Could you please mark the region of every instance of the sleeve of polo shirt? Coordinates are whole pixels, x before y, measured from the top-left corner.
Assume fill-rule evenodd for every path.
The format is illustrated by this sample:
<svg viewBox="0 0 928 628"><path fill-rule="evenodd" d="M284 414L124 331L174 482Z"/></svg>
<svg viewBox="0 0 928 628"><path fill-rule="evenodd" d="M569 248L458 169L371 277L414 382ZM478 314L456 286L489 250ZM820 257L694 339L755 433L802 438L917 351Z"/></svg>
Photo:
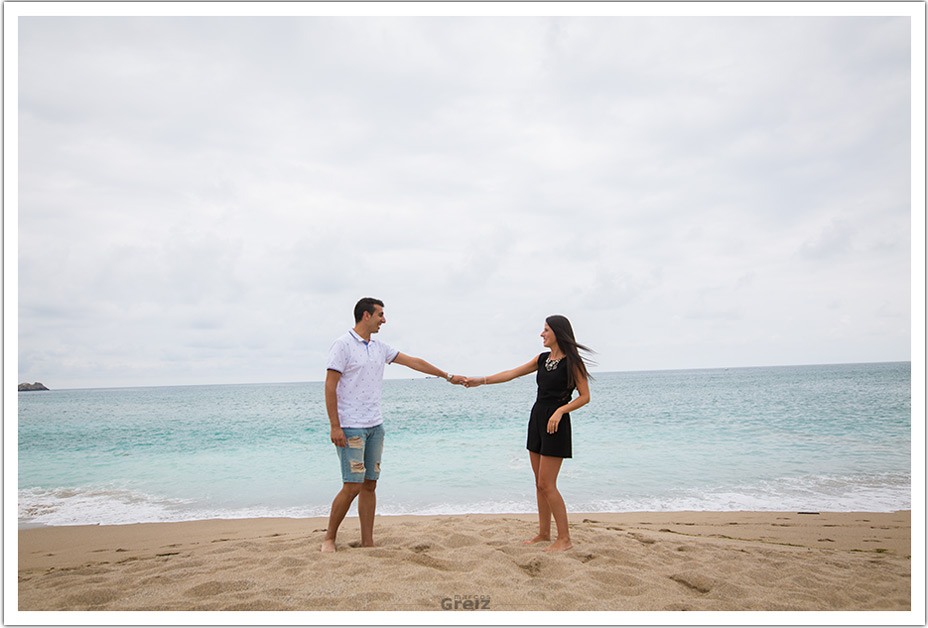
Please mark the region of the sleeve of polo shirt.
<svg viewBox="0 0 928 628"><path fill-rule="evenodd" d="M348 350L344 343L337 340L331 345L329 352L326 369L335 371L343 375L347 367L348 359Z"/></svg>
<svg viewBox="0 0 928 628"><path fill-rule="evenodd" d="M395 360L399 353L399 351L394 349L390 346L383 342L384 349L385 361L386 364L391 364Z"/></svg>

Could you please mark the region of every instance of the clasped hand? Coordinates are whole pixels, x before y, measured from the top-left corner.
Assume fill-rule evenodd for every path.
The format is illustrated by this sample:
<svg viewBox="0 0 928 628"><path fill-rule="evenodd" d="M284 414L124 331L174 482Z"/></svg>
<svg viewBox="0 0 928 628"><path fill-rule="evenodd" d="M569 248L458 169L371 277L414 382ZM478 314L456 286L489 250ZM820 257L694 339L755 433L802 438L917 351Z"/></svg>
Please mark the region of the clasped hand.
<svg viewBox="0 0 928 628"><path fill-rule="evenodd" d="M453 375L448 381L453 384L458 385L462 385L468 388L475 387L484 383L483 378L470 378L465 376L459 375Z"/></svg>

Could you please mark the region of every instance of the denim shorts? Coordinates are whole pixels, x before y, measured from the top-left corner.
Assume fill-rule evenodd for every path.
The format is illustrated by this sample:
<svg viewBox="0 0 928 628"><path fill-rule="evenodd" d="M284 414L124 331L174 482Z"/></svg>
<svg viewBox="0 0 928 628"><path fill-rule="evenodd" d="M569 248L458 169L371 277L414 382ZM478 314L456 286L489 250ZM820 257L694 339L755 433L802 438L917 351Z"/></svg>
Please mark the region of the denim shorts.
<svg viewBox="0 0 928 628"><path fill-rule="evenodd" d="M335 447L340 458L343 482L348 483L361 483L365 480L371 480L375 481L379 478L385 431L382 424L371 428L342 428L347 440L347 447Z"/></svg>

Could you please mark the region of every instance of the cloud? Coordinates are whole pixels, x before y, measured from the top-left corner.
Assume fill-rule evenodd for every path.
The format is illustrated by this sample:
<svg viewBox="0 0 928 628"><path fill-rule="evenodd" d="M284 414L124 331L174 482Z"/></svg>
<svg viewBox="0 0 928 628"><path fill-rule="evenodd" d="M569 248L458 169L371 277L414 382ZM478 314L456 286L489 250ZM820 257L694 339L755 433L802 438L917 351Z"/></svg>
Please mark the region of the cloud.
<svg viewBox="0 0 928 628"><path fill-rule="evenodd" d="M846 254L852 251L852 243L854 235L854 230L850 223L838 218L832 220L820 233L803 243L800 249L800 254L807 259L818 260L825 259Z"/></svg>
<svg viewBox="0 0 928 628"><path fill-rule="evenodd" d="M379 296L388 303L384 340L437 363L475 372L523 363L541 348L536 335L546 314L569 315L581 340L597 347L602 370L845 360L907 359L908 338L881 323L894 311L907 324L909 295L910 83L908 20L898 18L584 18L580 17L426 18L21 17L19 37L19 272L20 378L60 386L319 380L328 345L351 324L351 308L359 296ZM843 315L852 349L820 333Z"/></svg>

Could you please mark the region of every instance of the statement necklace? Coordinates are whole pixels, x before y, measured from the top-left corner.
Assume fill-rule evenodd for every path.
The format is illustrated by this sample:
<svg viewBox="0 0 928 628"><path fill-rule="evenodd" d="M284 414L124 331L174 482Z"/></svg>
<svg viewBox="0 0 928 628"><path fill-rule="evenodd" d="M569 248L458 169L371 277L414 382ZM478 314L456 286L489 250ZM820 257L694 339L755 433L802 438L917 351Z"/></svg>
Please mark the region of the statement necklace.
<svg viewBox="0 0 928 628"><path fill-rule="evenodd" d="M547 371L552 371L557 368L559 363L563 358L559 358L555 360L551 360L550 356L546 358L545 367Z"/></svg>

